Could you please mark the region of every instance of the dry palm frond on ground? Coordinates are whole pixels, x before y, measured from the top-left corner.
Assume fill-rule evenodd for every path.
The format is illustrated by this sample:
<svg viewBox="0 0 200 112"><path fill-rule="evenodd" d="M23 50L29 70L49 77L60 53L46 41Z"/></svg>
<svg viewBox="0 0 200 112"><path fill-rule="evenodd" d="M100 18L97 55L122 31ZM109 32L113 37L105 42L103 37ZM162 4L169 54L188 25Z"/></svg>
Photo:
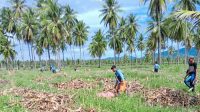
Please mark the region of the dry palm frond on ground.
<svg viewBox="0 0 200 112"><path fill-rule="evenodd" d="M195 106L200 105L200 97L198 96L191 96L186 93L182 92L184 91L179 91L167 88L159 88L161 89L148 90L145 92L144 93L145 100L150 104L153 105L159 104L165 106L182 106L186 107L192 105L190 106Z"/></svg>

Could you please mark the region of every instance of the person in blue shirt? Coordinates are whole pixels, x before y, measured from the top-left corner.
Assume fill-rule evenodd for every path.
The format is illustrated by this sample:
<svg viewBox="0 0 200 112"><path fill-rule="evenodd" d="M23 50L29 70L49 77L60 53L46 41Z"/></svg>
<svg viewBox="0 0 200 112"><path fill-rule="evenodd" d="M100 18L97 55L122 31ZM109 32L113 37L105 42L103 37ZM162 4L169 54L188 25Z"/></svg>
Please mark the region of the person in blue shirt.
<svg viewBox="0 0 200 112"><path fill-rule="evenodd" d="M111 68L111 69L115 74L116 82L114 88L115 88L117 93L120 94L122 92L126 92L126 83L124 75L121 70L117 69L115 65L114 64Z"/></svg>
<svg viewBox="0 0 200 112"><path fill-rule="evenodd" d="M157 73L160 68L159 63L158 65L157 60L154 65L154 72L156 72Z"/></svg>

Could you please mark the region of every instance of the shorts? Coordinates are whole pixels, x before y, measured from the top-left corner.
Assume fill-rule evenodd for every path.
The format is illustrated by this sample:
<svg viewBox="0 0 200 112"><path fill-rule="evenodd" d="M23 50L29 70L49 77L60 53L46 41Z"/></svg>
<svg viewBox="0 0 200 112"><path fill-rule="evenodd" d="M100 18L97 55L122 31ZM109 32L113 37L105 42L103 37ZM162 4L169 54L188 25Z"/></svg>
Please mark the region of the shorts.
<svg viewBox="0 0 200 112"><path fill-rule="evenodd" d="M154 72L158 72L158 69L154 69Z"/></svg>
<svg viewBox="0 0 200 112"><path fill-rule="evenodd" d="M126 92L127 86L126 81L123 81L119 83L116 87L117 94L119 92Z"/></svg>

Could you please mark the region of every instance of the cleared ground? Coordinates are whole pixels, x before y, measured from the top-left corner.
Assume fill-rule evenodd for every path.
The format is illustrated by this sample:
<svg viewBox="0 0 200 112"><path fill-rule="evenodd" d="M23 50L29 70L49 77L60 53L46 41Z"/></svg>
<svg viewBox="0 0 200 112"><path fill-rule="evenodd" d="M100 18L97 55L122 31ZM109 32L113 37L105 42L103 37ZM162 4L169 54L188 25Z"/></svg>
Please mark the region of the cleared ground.
<svg viewBox="0 0 200 112"><path fill-rule="evenodd" d="M200 104L199 99L200 87L198 83L197 84L196 93L187 93L188 88L184 85L183 80L187 66L181 65L167 65L161 66L161 70L160 73L156 74L153 73L152 66L148 65L142 65L140 66L120 66L119 68L124 72L125 76L128 81L130 88L129 95L122 95L118 97L108 99L106 98L98 97L98 93L105 91L112 91L114 84L114 74L110 70L110 66L105 66L101 68L91 67L85 67L79 68L79 70L75 72L72 68L67 68L59 73L55 74L48 72L39 72L39 70L24 70L8 72L4 70L0 70L0 111L6 112L41 111L55 111L55 110L63 112L68 111L97 112L167 112L196 112L200 111Z"/></svg>

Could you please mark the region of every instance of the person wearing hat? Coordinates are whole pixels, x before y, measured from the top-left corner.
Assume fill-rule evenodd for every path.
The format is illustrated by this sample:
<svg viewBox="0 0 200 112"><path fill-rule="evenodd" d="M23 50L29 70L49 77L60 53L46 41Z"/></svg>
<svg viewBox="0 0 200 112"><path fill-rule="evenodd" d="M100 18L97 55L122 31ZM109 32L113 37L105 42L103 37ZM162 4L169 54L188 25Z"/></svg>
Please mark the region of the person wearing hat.
<svg viewBox="0 0 200 112"><path fill-rule="evenodd" d="M194 92L195 90L195 85L197 78L197 63L195 62L193 57L190 57L189 60L189 64L188 62L189 66L189 67L186 73L185 80L184 78L184 82L189 88L188 92L189 91L190 91Z"/></svg>
<svg viewBox="0 0 200 112"><path fill-rule="evenodd" d="M111 68L111 70L115 73L116 81L114 88L115 88L118 95L123 92L126 92L126 83L124 75L121 70L117 69L115 65L114 64Z"/></svg>

